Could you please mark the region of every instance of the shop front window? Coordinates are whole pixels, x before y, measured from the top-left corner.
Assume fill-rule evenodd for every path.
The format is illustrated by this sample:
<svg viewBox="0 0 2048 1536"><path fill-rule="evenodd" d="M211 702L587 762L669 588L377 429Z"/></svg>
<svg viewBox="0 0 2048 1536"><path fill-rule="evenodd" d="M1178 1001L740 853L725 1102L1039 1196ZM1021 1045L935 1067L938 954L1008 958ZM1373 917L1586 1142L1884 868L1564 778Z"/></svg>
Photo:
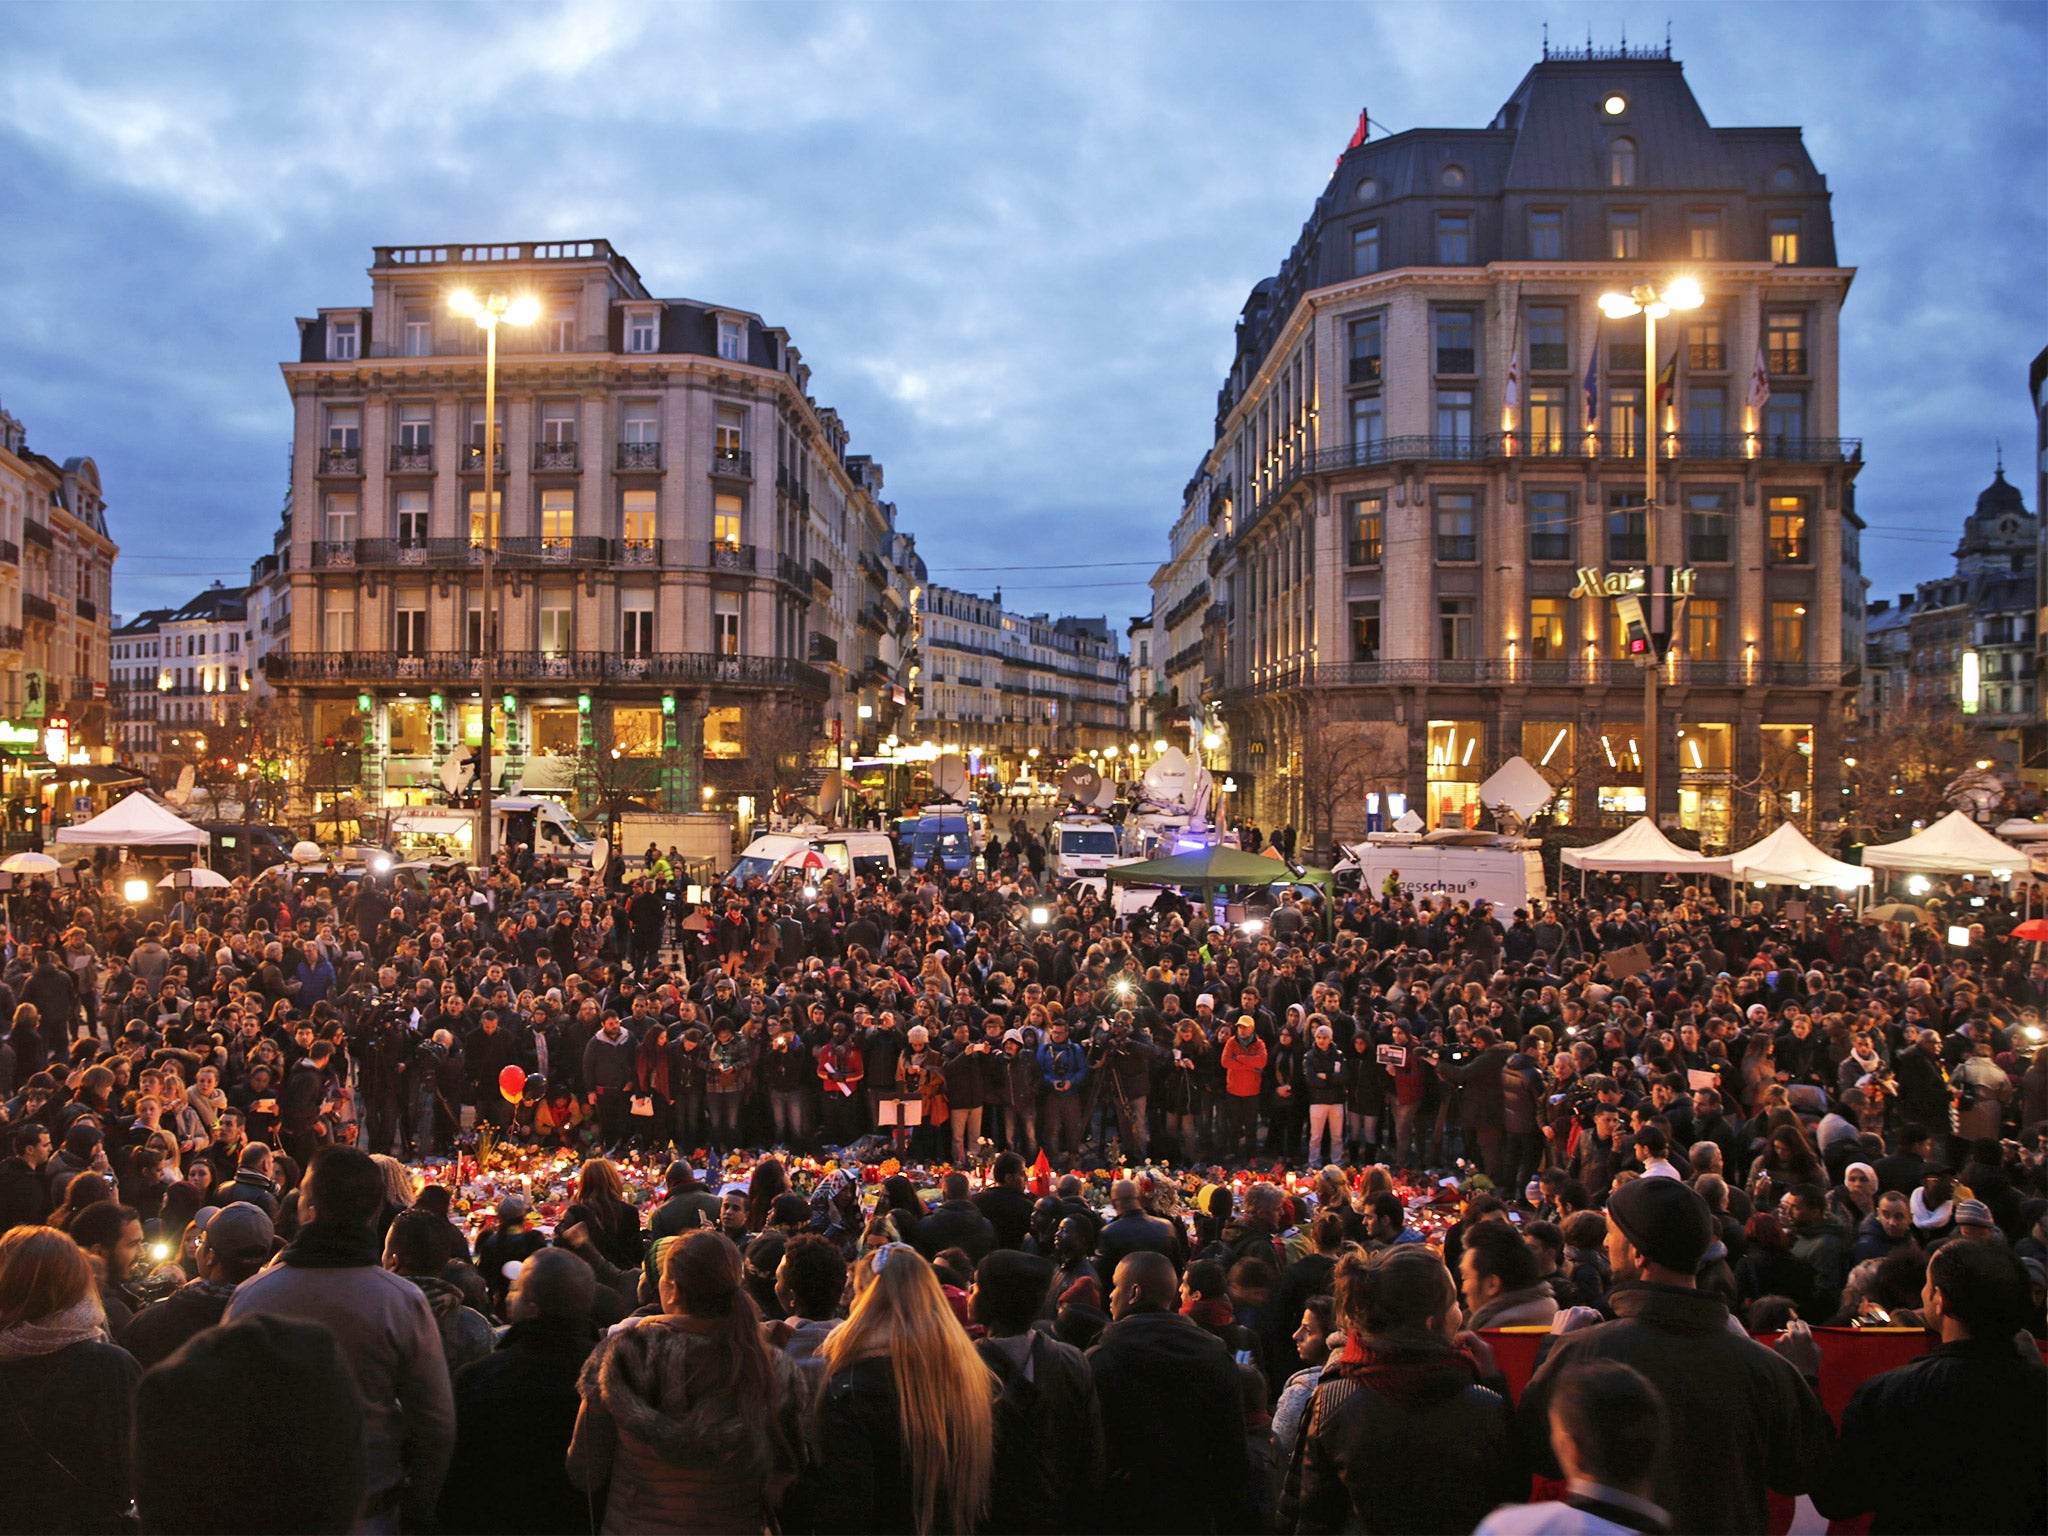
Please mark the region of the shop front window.
<svg viewBox="0 0 2048 1536"><path fill-rule="evenodd" d="M736 706L708 711L704 724L704 757L726 760L733 760L744 756L744 739L741 712Z"/></svg>
<svg viewBox="0 0 2048 1536"><path fill-rule="evenodd" d="M536 755L575 755L580 749L579 715L575 707L536 707L531 711L532 749Z"/></svg>
<svg viewBox="0 0 2048 1536"><path fill-rule="evenodd" d="M1527 720L1522 723L1520 755L1552 784L1555 796L1547 811L1559 825L1569 825L1571 820L1572 779L1576 771L1577 735L1574 722Z"/></svg>
<svg viewBox="0 0 2048 1536"><path fill-rule="evenodd" d="M1425 815L1430 827L1476 827L1480 808L1477 791L1487 766L1482 757L1482 731L1478 721L1432 720L1427 727L1427 801Z"/></svg>
<svg viewBox="0 0 2048 1536"><path fill-rule="evenodd" d="M662 717L659 709L652 707L615 707L612 712L612 744L623 756L641 758L660 755L662 741Z"/></svg>
<svg viewBox="0 0 2048 1536"><path fill-rule="evenodd" d="M387 706L388 749L391 756L428 756L431 752L431 719L429 707L421 700L399 700Z"/></svg>

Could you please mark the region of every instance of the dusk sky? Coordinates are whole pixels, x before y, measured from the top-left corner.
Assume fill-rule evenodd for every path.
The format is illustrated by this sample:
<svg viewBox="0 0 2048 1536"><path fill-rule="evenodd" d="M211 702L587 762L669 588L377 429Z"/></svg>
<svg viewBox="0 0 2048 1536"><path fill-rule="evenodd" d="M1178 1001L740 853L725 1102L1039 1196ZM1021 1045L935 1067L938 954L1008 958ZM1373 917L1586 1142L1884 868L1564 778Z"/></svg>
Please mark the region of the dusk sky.
<svg viewBox="0 0 2048 1536"><path fill-rule="evenodd" d="M2010 476L2034 503L2026 365L2048 340L2048 5L2015 4L1299 5L185 5L0 4L0 399L51 457L94 456L106 483L121 613L246 579L283 505L291 416L277 364L296 352L295 316L366 300L372 245L603 237L615 242L657 295L731 303L787 329L813 369L812 390L886 468L886 491L939 581L1004 596L1013 607L1126 616L1150 606L1145 584L1211 431L1214 399L1244 296L1293 243L1362 107L1387 128L1483 126L1539 56L1545 20L1556 42L1672 41L1710 123L1799 126L1832 191L1840 259L1860 270L1844 311L1842 431L1866 441L1859 495L1873 598L1941 572L2002 437Z"/></svg>

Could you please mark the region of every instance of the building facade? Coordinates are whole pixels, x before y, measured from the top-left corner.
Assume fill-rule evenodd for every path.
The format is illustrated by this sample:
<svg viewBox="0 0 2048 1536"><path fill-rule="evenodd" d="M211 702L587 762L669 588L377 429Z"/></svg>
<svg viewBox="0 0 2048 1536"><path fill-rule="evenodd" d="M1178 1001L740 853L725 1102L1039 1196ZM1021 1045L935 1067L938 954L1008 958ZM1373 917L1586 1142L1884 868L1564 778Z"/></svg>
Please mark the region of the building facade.
<svg viewBox="0 0 2048 1536"><path fill-rule="evenodd" d="M1184 492L1182 508L1169 535L1169 556L1151 578L1153 605L1151 620L1155 649L1153 717L1155 730L1169 733L1183 748L1192 751L1207 727L1204 699L1208 670L1205 658L1205 634L1212 609L1221 609L1213 599L1208 558L1212 537L1211 500L1218 494L1209 474L1198 474Z"/></svg>
<svg viewBox="0 0 2048 1536"><path fill-rule="evenodd" d="M1485 128L1413 130L1348 148L1279 274L1256 285L1238 321L1236 359L1218 397L1214 443L1191 482L1154 595L1169 688L1187 689L1199 653L1202 701L1222 723L1240 811L1268 824L1303 819L1308 753L1361 753L1381 762L1387 790L1339 808L1339 830L1411 806L1433 826L1476 819L1478 783L1518 752L1551 776L1570 821L1618 820L1645 810L1642 753L1658 753L1659 819L1722 845L1766 815L1812 816L1835 803L1842 732L1862 659L1860 574L1853 487L1861 444L1841 436L1837 412L1839 312L1854 274L1837 262L1827 187L1794 128L1713 128L1666 51L1546 53ZM1691 597L1674 629L1653 728L1610 589L1641 583L1654 563ZM1704 290L1704 306L1666 319L1647 358L1643 318L1606 319L1600 296L1684 275ZM1646 435L1658 449L1655 505L1644 510ZM1184 563L1206 522L1205 592Z"/></svg>
<svg viewBox="0 0 2048 1536"><path fill-rule="evenodd" d="M2035 655L2035 716L2023 732L2020 772L2022 782L2038 793L2048 791L2048 348L2042 349L2029 366L2029 393L2036 431L2035 446L2036 511L2037 517Z"/></svg>
<svg viewBox="0 0 2048 1536"><path fill-rule="evenodd" d="M929 583L915 595L917 730L944 748L957 745L972 765L1005 781L1059 760L1129 748L1129 666L1106 619L1019 614L1004 607L1000 588L991 598Z"/></svg>
<svg viewBox="0 0 2048 1536"><path fill-rule="evenodd" d="M158 608L146 610L113 628L110 634L110 701L116 759L155 779L159 772L157 729L162 671L160 626L173 610Z"/></svg>
<svg viewBox="0 0 2048 1536"><path fill-rule="evenodd" d="M112 566L119 549L107 532L104 497L96 462L83 456L59 462L32 449L21 421L0 409L0 726L0 794L4 794L9 839L93 809L92 786L104 773L67 777L55 769L55 751L74 769L104 769L112 741L108 693Z"/></svg>
<svg viewBox="0 0 2048 1536"><path fill-rule="evenodd" d="M264 583L270 646L263 669L315 752L329 759L328 791L368 806L437 802L442 764L479 744L488 702L500 785L592 792L591 764L608 760L638 771L630 790L673 812L759 782L758 753L850 740L865 722L887 731L908 702L889 637L908 610L908 584L880 465L849 452L845 425L808 395L809 370L786 332L741 309L651 295L630 263L605 241L377 248L368 302L301 319L299 356L282 368L296 408L288 534ZM484 346L478 326L448 309L457 289L535 298L538 324L499 330L498 455L494 503L484 503ZM486 539L496 551L489 634L480 565ZM488 644L495 698L481 698L482 653Z"/></svg>
<svg viewBox="0 0 2048 1536"><path fill-rule="evenodd" d="M1887 712L1909 706L1954 713L1994 743L1999 769L2017 776L2025 766L2027 746L2040 717L2041 702L2036 671L2040 519L2026 509L2021 491L2005 479L2002 464L1964 522L1951 573L1919 584L1914 592L1873 604L1868 617L1863 709L1866 726L1880 729Z"/></svg>

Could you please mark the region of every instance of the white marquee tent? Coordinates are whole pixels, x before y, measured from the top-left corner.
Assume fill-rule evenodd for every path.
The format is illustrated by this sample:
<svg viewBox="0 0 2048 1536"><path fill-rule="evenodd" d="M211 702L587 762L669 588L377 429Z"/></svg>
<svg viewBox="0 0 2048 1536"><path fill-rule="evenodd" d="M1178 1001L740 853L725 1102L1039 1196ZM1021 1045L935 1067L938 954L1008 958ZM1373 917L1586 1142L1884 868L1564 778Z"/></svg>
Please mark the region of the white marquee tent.
<svg viewBox="0 0 2048 1536"><path fill-rule="evenodd" d="M1731 863L1727 857L1713 858L1682 848L1672 842L1645 816L1611 839L1588 847L1563 849L1561 859L1566 866L1616 873L1667 873L1729 876Z"/></svg>
<svg viewBox="0 0 2048 1536"><path fill-rule="evenodd" d="M1863 855L1865 864L1877 869L1934 874L1991 874L1997 871L2023 871L2029 868L2028 855L1984 830L1961 811L1955 811L1915 835L1897 842L1867 847Z"/></svg>
<svg viewBox="0 0 2048 1536"><path fill-rule="evenodd" d="M1874 877L1871 869L1837 860L1819 850L1789 820L1758 842L1728 856L1734 878L1753 883L1822 887L1844 890L1872 884Z"/></svg>
<svg viewBox="0 0 2048 1536"><path fill-rule="evenodd" d="M137 791L85 823L60 829L55 840L64 844L91 846L209 846L210 833L185 821Z"/></svg>

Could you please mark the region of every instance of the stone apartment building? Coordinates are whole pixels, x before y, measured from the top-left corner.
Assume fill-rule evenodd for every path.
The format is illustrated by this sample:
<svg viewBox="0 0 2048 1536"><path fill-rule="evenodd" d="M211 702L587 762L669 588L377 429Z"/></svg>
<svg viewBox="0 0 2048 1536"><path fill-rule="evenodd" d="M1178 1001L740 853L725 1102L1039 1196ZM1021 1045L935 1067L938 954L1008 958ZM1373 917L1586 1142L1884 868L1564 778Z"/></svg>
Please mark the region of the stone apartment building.
<svg viewBox="0 0 2048 1536"><path fill-rule="evenodd" d="M1919 583L1915 591L1872 603L1866 615L1866 656L1861 699L1865 728L1880 729L1887 712L1910 706L1952 710L1996 746L1993 762L2015 775L2024 768L2043 708L2036 671L2038 561L2041 520L2027 510L2021 491L2006 480L2002 464L1965 521L1950 574Z"/></svg>
<svg viewBox="0 0 2048 1536"><path fill-rule="evenodd" d="M860 724L889 731L908 706L900 658L908 625L910 540L897 534L878 463L850 451L847 426L809 395L810 371L786 331L739 307L652 295L630 262L605 240L376 248L368 298L300 320L298 354L282 368L296 411L288 530L261 585L272 630L263 672L329 765L329 791L374 806L438 801L440 765L478 742L489 703L500 784L566 791L598 752L641 770L634 790L675 811L759 784L748 742L852 741ZM484 505L484 340L474 321L450 312L449 295L463 289L537 299L538 323L499 331L497 496ZM495 541L495 625L486 637L480 558L485 539ZM480 697L481 652L492 652L493 699Z"/></svg>
<svg viewBox="0 0 2048 1536"><path fill-rule="evenodd" d="M1006 782L1028 769L1042 774L1054 760L1128 750L1133 740L1129 726L1129 665L1105 619L1020 614L1004 607L1000 588L989 598L933 583L920 588L916 600L918 730L942 747L958 746L974 765Z"/></svg>
<svg viewBox="0 0 2048 1536"><path fill-rule="evenodd" d="M1365 750L1388 764L1389 799L1344 806L1339 828L1413 806L1434 826L1474 818L1478 782L1517 752L1551 773L1571 821L1617 820L1644 810L1642 751L1660 754L1658 818L1724 844L1741 813L1801 816L1835 803L1841 733L1862 658L1855 440L1843 437L1837 411L1840 310L1854 274L1838 262L1826 185L1795 129L1711 126L1667 49L1545 53L1488 125L1365 137L1346 150L1279 273L1255 286L1238 321L1236 358L1218 396L1214 442L1191 481L1153 591L1166 688L1217 717L1242 811L1269 825L1302 818L1304 753ZM1654 510L1657 563L1686 571L1693 595L1665 666L1658 722L1646 732L1640 683L1611 601L1594 586L1645 567L1644 444L1649 420L1660 461ZM1600 296L1686 276L1700 284L1705 305L1660 323L1656 359L1645 359L1642 318L1606 319Z"/></svg>
<svg viewBox="0 0 2048 1536"><path fill-rule="evenodd" d="M0 409L0 723L0 796L4 796L7 837L17 841L38 828L97 808L96 785L113 777L106 771L112 724L108 698L111 579L118 547L107 532L104 494L95 460L76 456L60 463L30 446L24 423ZM61 748L71 774L56 772L51 749Z"/></svg>

